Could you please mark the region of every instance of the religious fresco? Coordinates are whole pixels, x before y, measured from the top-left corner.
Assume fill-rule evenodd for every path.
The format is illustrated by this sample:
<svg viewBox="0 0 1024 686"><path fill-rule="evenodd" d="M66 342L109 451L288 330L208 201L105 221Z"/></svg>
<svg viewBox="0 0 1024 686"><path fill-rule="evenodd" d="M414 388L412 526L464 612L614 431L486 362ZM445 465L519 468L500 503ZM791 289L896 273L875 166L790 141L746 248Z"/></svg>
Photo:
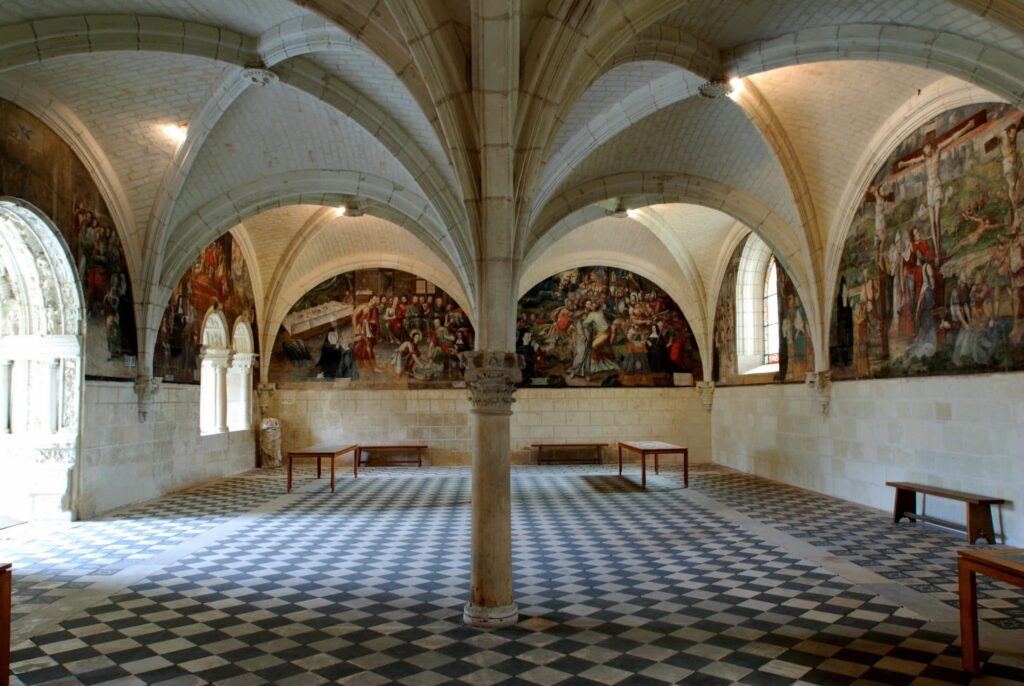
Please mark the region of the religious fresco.
<svg viewBox="0 0 1024 686"><path fill-rule="evenodd" d="M1023 140L1019 134L1024 113L1006 104L981 104L946 111L904 140L873 178L851 224L837 277L836 298L832 308L830 358L834 378L876 378L1024 369L1024 236L1021 231L1024 202L1020 157Z"/></svg>
<svg viewBox="0 0 1024 686"><path fill-rule="evenodd" d="M516 350L525 360L522 385L584 387L619 386L669 386L674 384L673 374L691 374L696 381L703 377L696 341L680 308L662 289L639 275L617 268L594 266L568 270L549 277L535 286L519 300L517 315Z"/></svg>
<svg viewBox="0 0 1024 686"><path fill-rule="evenodd" d="M413 274L391 269L364 269L337 275L322 282L307 292L290 310L277 334L270 363L270 380L281 386L291 382L315 382L371 388L441 388L463 383L463 370L459 354L473 349L474 330L465 313L452 297L432 283Z"/></svg>
<svg viewBox="0 0 1024 686"><path fill-rule="evenodd" d="M133 294L123 247L100 191L84 165L69 146L40 120L9 102L0 99L0 196L10 196L25 200L40 210L58 227L70 250L84 294L86 310L85 373L87 378L135 379L137 363L137 338Z"/></svg>
<svg viewBox="0 0 1024 686"><path fill-rule="evenodd" d="M159 329L154 360L154 376L178 383L199 383L202 325L207 311L212 307L220 308L229 325L229 335L239 317L246 317L253 331L254 344L258 346L254 293L247 265L239 243L228 233L213 241L196 259L186 271L173 291Z"/></svg>
<svg viewBox="0 0 1024 686"><path fill-rule="evenodd" d="M779 315L779 350L778 361L779 369L775 376L776 382L793 383L804 383L806 371L814 371L814 353L807 320L806 310L792 280L781 264L777 264L777 286ZM741 258L748 239L742 240L734 251L726 268L716 307L713 358L713 380L722 385L734 383L738 374L736 315L737 281Z"/></svg>

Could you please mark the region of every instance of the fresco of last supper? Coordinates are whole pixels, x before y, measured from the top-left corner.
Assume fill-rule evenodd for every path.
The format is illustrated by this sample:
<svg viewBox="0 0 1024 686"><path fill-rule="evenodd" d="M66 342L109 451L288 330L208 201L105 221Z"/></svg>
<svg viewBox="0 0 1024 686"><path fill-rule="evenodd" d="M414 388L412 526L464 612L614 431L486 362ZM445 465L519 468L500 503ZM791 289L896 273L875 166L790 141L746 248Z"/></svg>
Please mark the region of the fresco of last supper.
<svg viewBox="0 0 1024 686"><path fill-rule="evenodd" d="M278 332L273 349L270 368L270 380L284 386L291 382L331 382L359 387L384 388L441 388L463 383L463 371L459 354L473 349L474 330L465 312L449 295L434 284L413 274L391 269L365 269L336 275L311 288L290 310Z"/></svg>
<svg viewBox="0 0 1024 686"><path fill-rule="evenodd" d="M617 268L594 266L567 270L549 277L530 289L518 302L516 350L524 359L522 386L606 387L611 386L669 386L674 384L674 374L692 374L697 381L703 377L697 345L688 323L677 304L658 286L637 274Z"/></svg>
<svg viewBox="0 0 1024 686"><path fill-rule="evenodd" d="M854 218L844 247L832 311L830 356L834 378L862 378L998 371L1024 369L1024 236L1021 232L1024 192L1021 175L1022 112L1006 104L984 104L958 108L940 115L902 142L873 179Z"/></svg>

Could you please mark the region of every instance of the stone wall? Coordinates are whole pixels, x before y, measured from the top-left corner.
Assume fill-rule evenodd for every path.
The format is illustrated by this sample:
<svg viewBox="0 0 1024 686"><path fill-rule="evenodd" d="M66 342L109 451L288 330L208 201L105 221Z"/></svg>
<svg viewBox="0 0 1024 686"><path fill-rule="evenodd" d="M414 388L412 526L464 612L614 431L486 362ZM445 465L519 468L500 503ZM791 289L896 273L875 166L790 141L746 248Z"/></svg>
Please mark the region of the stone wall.
<svg viewBox="0 0 1024 686"><path fill-rule="evenodd" d="M81 518L88 518L121 506L154 498L169 492L247 470L255 466L255 433L251 430L204 436L199 435L199 385L163 384L155 397L145 424L137 419L137 399L132 383L93 381L86 381L83 415L83 445L80 467L78 513Z"/></svg>
<svg viewBox="0 0 1024 686"><path fill-rule="evenodd" d="M894 493L884 482L891 480L914 481L1016 501L1003 507L1002 517L1009 543L1024 544L1024 374L1013 374L838 382L832 385L830 414L823 417L808 388L796 385L717 389L712 416L713 462L892 512ZM962 503L929 497L927 513L963 524L966 510Z"/></svg>
<svg viewBox="0 0 1024 686"><path fill-rule="evenodd" d="M277 389L268 414L283 420L282 451L323 441L358 443L424 443L430 446L429 455L432 464L470 464L469 392L464 389L408 391L326 390L322 388ZM524 464L535 460L528 447L535 442L608 442L610 446L620 439L643 439L671 441L690 447L691 461L710 461L710 418L694 388L651 388L645 389L524 389L516 391L511 430L513 463ZM605 454L606 461L613 459L610 447ZM667 455L664 462L671 464L675 461Z"/></svg>

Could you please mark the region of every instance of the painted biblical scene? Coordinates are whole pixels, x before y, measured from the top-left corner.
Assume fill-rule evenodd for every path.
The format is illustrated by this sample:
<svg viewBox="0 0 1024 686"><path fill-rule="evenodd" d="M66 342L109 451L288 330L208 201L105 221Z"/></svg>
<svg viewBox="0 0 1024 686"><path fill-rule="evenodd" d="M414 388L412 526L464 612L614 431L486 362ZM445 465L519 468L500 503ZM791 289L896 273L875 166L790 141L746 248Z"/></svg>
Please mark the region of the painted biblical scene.
<svg viewBox="0 0 1024 686"><path fill-rule="evenodd" d="M257 348L259 339L256 324L254 294L248 267L239 244L229 232L214 241L198 256L179 281L172 294L159 329L154 360L154 375L170 382L199 384L202 324L207 311L212 307L220 308L232 330L239 317L245 317L250 323Z"/></svg>
<svg viewBox="0 0 1024 686"><path fill-rule="evenodd" d="M1020 134L1024 113L1006 104L985 104L959 108L944 113L906 139L873 178L852 223L841 260L832 312L830 355L834 378L868 378L999 371L1024 369L1024 235L1021 230L1024 199L1020 157L1024 138Z"/></svg>
<svg viewBox="0 0 1024 686"><path fill-rule="evenodd" d="M814 371L814 353L805 308L793 282L784 268L776 261L775 286L778 328L778 353L771 356L778 366L774 381L785 383L804 383L806 371ZM736 321L737 317L738 279L743 254L749 237L740 242L730 259L725 272L716 307L713 361L713 378L719 385L728 385L738 381L737 330ZM762 309L771 306L763 302L766 285L760 285L758 292L762 302L754 304Z"/></svg>
<svg viewBox="0 0 1024 686"><path fill-rule="evenodd" d="M584 387L621 386L672 386L676 380L673 374L681 374L680 383L691 383L702 378L701 362L696 342L687 321L677 304L658 286L637 274L617 268L594 266L574 269L555 274L536 285L519 300L517 316L516 349L525 360L522 385Z"/></svg>
<svg viewBox="0 0 1024 686"><path fill-rule="evenodd" d="M9 102L0 99L0 195L19 198L33 204L56 225L70 249L84 295L86 308L85 374L89 378L134 379L137 365L137 333L132 288L123 246L99 189L84 165L68 145L39 119Z"/></svg>
<svg viewBox="0 0 1024 686"><path fill-rule="evenodd" d="M431 282L410 273L389 269L366 269L340 274L324 281L306 293L290 310L277 334L271 359L270 379L279 385L295 382L317 382L367 388L441 388L463 384L463 370L459 354L473 349L475 332L466 314L453 298Z"/></svg>

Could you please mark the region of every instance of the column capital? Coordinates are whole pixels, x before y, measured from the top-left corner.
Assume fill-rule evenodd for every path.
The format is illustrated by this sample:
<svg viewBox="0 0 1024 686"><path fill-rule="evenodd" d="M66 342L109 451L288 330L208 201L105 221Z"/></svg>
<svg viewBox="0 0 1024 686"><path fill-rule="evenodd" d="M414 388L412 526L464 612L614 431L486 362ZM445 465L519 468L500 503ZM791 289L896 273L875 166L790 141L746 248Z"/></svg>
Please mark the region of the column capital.
<svg viewBox="0 0 1024 686"><path fill-rule="evenodd" d="M699 393L705 410L710 412L712 410L713 402L713 398L715 390L715 385L714 381L701 381L696 383L696 387Z"/></svg>
<svg viewBox="0 0 1024 686"><path fill-rule="evenodd" d="M160 387L161 380L142 375L138 375L135 380L134 387L138 400L138 422L143 423L146 421L150 408L153 402L154 398Z"/></svg>
<svg viewBox="0 0 1024 686"><path fill-rule="evenodd" d="M820 370L815 372L807 372L805 378L805 382L807 386L813 393L823 415L828 415L830 411L831 387L832 383L831 376L831 370Z"/></svg>
<svg viewBox="0 0 1024 686"><path fill-rule="evenodd" d="M510 415L513 396L516 386L522 379L519 356L513 352L479 350L461 354L461 358L465 368L464 378L470 390L471 412L479 414L495 414Z"/></svg>
<svg viewBox="0 0 1024 686"><path fill-rule="evenodd" d="M252 367L258 356L256 353L239 353L237 352L232 354L231 359L231 364L233 368L244 369L248 369Z"/></svg>
<svg viewBox="0 0 1024 686"><path fill-rule="evenodd" d="M231 362L232 354L230 350L222 348L212 348L205 345L201 347L200 356L201 364L207 364L214 367L220 367L227 368Z"/></svg>

